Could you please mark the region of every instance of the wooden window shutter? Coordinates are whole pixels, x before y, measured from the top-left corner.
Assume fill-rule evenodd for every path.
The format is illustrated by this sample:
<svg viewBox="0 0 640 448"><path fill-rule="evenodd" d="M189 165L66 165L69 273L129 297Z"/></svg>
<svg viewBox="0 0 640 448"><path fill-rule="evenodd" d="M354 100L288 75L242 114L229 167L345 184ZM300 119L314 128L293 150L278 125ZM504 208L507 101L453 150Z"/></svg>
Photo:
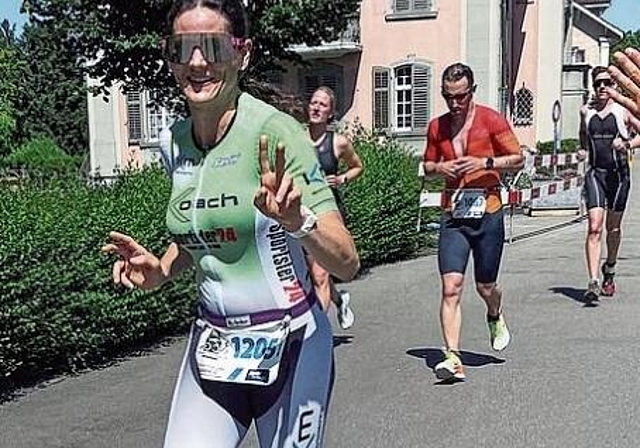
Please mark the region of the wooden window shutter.
<svg viewBox="0 0 640 448"><path fill-rule="evenodd" d="M413 0L413 10L416 11L431 11L433 8L433 0Z"/></svg>
<svg viewBox="0 0 640 448"><path fill-rule="evenodd" d="M373 129L388 129L390 124L389 122L390 100L390 84L391 72L389 68L385 67L373 67Z"/></svg>
<svg viewBox="0 0 640 448"><path fill-rule="evenodd" d="M425 64L417 63L413 65L412 77L412 100L413 108L412 119L413 117L412 127L414 131L420 130L427 127L431 115L430 104L430 96L432 80L432 71L431 67Z"/></svg>
<svg viewBox="0 0 640 448"><path fill-rule="evenodd" d="M394 12L398 13L401 12L407 12L411 10L411 1L409 0L394 0Z"/></svg>
<svg viewBox="0 0 640 448"><path fill-rule="evenodd" d="M140 141L142 138L142 96L140 91L134 90L126 91L127 118L129 134L129 141Z"/></svg>

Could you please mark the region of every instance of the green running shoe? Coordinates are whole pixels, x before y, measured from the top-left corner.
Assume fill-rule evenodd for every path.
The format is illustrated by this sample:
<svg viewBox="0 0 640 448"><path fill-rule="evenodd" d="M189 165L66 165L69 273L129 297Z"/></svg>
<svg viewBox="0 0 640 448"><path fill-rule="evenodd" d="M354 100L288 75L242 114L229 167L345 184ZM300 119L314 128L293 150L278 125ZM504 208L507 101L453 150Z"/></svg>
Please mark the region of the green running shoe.
<svg viewBox="0 0 640 448"><path fill-rule="evenodd" d="M501 351L505 349L510 342L511 337L505 320L502 313L501 313L498 319L494 321L487 321L490 333L491 343L493 350L497 351Z"/></svg>

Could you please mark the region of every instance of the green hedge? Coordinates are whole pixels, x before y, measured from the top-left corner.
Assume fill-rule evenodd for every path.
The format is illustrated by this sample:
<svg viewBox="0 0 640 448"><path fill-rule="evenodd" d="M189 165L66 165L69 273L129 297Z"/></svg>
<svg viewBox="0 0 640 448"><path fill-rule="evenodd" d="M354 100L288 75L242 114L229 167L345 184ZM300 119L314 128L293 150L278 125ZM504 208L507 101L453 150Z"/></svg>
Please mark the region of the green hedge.
<svg viewBox="0 0 640 448"><path fill-rule="evenodd" d="M388 138L375 136L361 129L355 129L354 146L364 164L364 174L354 182L347 184L344 193L345 204L347 211L347 224L355 240L363 267L367 267L412 257L420 253L430 242L430 236L422 230L416 230L421 182L417 175L419 159L409 151ZM428 208L423 217L424 222L434 219L437 212Z"/></svg>
<svg viewBox="0 0 640 448"><path fill-rule="evenodd" d="M164 216L169 190L167 176L157 168L134 176L126 176L112 187L91 188L72 178L54 179L43 189L41 182L24 184L18 189L0 189L0 228L3 236L0 240L0 381L0 392L37 380L48 374L73 371L105 361L114 354L184 328L195 294L192 280L185 278L154 293L130 292L113 287L110 276L113 259L99 253L109 231L114 229L133 235L143 244L158 254L167 243Z"/></svg>
<svg viewBox="0 0 640 448"><path fill-rule="evenodd" d="M98 252L110 230L117 230L131 235L156 254L161 254L169 241L164 219L170 188L168 178L160 169L150 168L136 174L126 174L111 186L91 187L73 177L52 176L52 180L31 179L11 188L0 188L0 261L0 394L18 386L41 380L44 376L74 371L102 363L132 348L158 340L164 336L184 330L192 311L196 294L193 276L189 274L156 292L127 291L113 286L110 274L113 259ZM354 144L365 165L365 175L345 188L344 194L348 215L348 225L354 236L364 267L416 256L429 244L427 233L416 230L420 181L416 176L418 160L406 150L389 140L380 141L372 135L359 131ZM428 211L425 222L435 217L435 211Z"/></svg>
<svg viewBox="0 0 640 448"><path fill-rule="evenodd" d="M49 137L38 137L23 144L0 161L0 166L6 168L15 168L28 170L28 172L49 175L53 173L66 173L76 171L79 165L79 158L70 156L62 149Z"/></svg>
<svg viewBox="0 0 640 448"><path fill-rule="evenodd" d="M559 153L571 153L576 151L580 146L579 140L575 139L564 139L560 142L561 144ZM553 154L554 150L554 141L547 141L545 142L538 142L536 146L540 154Z"/></svg>

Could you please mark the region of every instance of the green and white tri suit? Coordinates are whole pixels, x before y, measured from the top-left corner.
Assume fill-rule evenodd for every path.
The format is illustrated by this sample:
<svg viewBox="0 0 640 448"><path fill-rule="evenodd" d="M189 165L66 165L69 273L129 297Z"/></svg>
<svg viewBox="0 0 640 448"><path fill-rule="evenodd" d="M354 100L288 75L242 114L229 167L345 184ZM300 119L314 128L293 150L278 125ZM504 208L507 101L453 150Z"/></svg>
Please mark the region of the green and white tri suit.
<svg viewBox="0 0 640 448"><path fill-rule="evenodd" d="M252 202L260 186L259 139L263 134L268 136L270 157L273 162L276 143L283 142L286 148L286 170L302 193L302 203L318 215L337 209L332 194L321 173L312 144L302 127L296 120L244 92L239 99L236 115L222 140L211 150L203 150L194 143L191 119L180 120L173 125L171 143L163 148L163 156L172 175L173 187L167 213L167 224L175 242L191 254L196 270L200 314L224 317L230 326L247 324L251 316L273 310L285 310L316 298L300 242L288 236L281 225L260 213ZM262 447L320 446L333 374L332 334L326 317L317 304L293 321L276 382L268 386L210 381L199 377L194 354L203 329L194 324L175 392L165 440L165 448L235 447L244 436L252 421L256 423Z"/></svg>

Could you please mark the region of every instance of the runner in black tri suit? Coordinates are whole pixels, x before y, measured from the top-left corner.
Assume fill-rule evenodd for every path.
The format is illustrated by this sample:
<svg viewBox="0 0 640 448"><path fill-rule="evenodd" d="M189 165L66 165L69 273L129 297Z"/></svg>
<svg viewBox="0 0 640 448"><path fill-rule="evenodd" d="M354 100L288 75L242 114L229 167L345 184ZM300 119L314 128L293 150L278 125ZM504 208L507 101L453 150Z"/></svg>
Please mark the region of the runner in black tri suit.
<svg viewBox="0 0 640 448"><path fill-rule="evenodd" d="M613 87L613 82L605 67L595 67L592 73L592 78L595 96L591 103L581 108L581 122L580 137L582 149L579 156L588 159L589 168L586 174L584 192L588 213L588 233L585 247L589 280L584 300L591 304L601 296L613 296L616 290L614 280L615 270L621 239L621 221L627 202L630 186L630 177L629 154L632 149L640 144L640 138L630 138L629 127L637 127L640 123L625 108L613 101L607 91L607 87ZM602 287L600 287L599 270L603 224L606 228L607 259L600 269L603 275Z"/></svg>
<svg viewBox="0 0 640 448"><path fill-rule="evenodd" d="M325 86L321 86L314 93L311 98L308 109L308 126L309 134L316 148L316 154L322 171L332 191L339 210L344 220L346 211L344 207L344 203L339 190L340 186L352 181L361 175L363 171L363 166L350 141L347 137L328 130L329 122L334 119L336 99L333 90ZM349 306L350 297L347 291L338 292L335 287L328 272L311 257L307 257L310 267L317 294L326 312L332 300L336 305L338 321L342 329L348 329L354 323L354 315ZM340 164L342 160L346 165L346 171L340 173ZM308 180L313 183L313 172Z"/></svg>

